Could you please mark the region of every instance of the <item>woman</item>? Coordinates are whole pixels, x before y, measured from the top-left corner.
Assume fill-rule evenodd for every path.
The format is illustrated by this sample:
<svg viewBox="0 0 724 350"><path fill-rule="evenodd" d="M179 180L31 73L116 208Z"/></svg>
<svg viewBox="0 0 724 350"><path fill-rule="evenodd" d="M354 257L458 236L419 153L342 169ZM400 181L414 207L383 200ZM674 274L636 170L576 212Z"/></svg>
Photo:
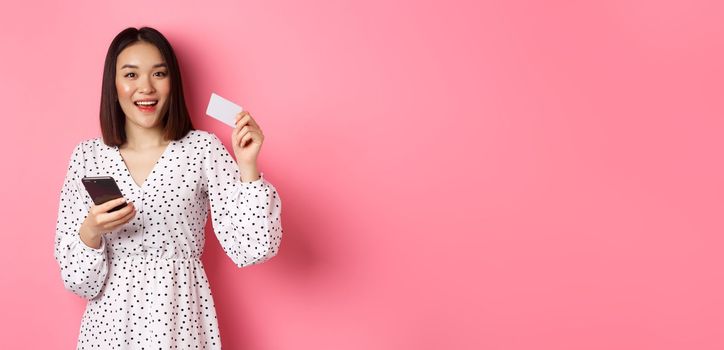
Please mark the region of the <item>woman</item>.
<svg viewBox="0 0 724 350"><path fill-rule="evenodd" d="M236 162L215 134L193 129L185 103L180 72L174 52L165 37L154 28L127 28L114 38L107 53L103 76L100 117L102 137L81 141L73 151L61 193L55 241L55 253L65 288L89 300L82 318L77 349L175 348L220 349L221 345L213 298L200 256L204 246L204 229L210 204L213 229L226 254L240 267L262 263L277 254L282 236L280 196L258 170L257 159L264 137L260 127L247 112L240 113L230 136ZM95 206L80 181L84 176L113 176L125 197ZM119 211L108 211L124 201L130 203Z"/></svg>

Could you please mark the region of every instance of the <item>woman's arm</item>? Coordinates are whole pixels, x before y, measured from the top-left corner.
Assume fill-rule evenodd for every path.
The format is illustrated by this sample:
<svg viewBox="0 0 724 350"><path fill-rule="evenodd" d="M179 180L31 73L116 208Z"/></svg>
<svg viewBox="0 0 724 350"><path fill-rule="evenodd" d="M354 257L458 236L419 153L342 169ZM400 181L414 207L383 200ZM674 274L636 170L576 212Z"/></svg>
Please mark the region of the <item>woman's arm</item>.
<svg viewBox="0 0 724 350"><path fill-rule="evenodd" d="M276 255L280 246L282 235L281 216L282 202L274 186L265 179L262 172L257 180L247 182L242 180L238 166L217 136L211 133L204 161L204 170L212 217L212 225L214 232L226 253L239 268L261 263Z"/></svg>
<svg viewBox="0 0 724 350"><path fill-rule="evenodd" d="M81 142L73 151L61 192L55 236L55 258L59 265L62 279L66 289L84 298L91 299L98 295L102 288L108 272L107 258L104 238L100 236L99 248L92 247L81 240L80 231L81 226L88 212L88 208L84 204L78 184L79 179L84 175L83 147Z"/></svg>

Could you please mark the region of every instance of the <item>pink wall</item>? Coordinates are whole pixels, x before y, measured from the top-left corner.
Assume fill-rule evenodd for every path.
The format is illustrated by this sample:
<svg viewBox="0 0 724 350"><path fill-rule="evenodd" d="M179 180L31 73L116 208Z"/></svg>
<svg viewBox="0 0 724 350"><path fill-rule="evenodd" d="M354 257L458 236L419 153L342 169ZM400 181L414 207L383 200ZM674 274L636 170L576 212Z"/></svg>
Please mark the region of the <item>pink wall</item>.
<svg viewBox="0 0 724 350"><path fill-rule="evenodd" d="M73 349L84 301L64 290L52 252L59 191L72 147L81 139L99 136L97 117L103 60L111 38L126 26L152 25L167 35L179 55L195 126L222 135L229 129L203 115L211 90L245 105L260 123L266 134L259 165L284 198L284 238L280 254L266 264L238 270L211 237L204 258L217 305L225 349L724 349L723 150L724 8L722 1L602 1L586 5L573 1L273 1L203 2L204 6L144 1L4 4L0 14L0 56L3 135L0 139L3 231L0 258L3 279L0 349Z"/></svg>

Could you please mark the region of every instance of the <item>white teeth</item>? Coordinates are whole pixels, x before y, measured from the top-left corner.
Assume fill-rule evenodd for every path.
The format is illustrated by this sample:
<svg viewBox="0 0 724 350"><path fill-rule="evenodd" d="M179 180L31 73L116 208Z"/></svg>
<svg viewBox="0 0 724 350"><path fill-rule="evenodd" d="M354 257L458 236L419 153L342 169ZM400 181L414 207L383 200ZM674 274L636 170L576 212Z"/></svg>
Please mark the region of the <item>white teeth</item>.
<svg viewBox="0 0 724 350"><path fill-rule="evenodd" d="M135 104L138 105L149 106L154 105L159 101L136 101Z"/></svg>

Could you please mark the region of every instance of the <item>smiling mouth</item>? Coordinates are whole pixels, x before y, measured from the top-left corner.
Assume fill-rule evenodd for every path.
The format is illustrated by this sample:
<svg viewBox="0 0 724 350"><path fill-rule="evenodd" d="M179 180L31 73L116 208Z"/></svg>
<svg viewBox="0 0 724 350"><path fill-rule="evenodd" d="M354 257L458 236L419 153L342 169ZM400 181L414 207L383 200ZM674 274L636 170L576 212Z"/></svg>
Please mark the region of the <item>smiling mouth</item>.
<svg viewBox="0 0 724 350"><path fill-rule="evenodd" d="M134 103L141 112L146 113L155 113L156 107L159 101L157 100L144 100L142 101L135 101Z"/></svg>
<svg viewBox="0 0 724 350"><path fill-rule="evenodd" d="M158 100L152 100L148 101L135 101L134 104L139 107L151 107L155 106L158 102Z"/></svg>

